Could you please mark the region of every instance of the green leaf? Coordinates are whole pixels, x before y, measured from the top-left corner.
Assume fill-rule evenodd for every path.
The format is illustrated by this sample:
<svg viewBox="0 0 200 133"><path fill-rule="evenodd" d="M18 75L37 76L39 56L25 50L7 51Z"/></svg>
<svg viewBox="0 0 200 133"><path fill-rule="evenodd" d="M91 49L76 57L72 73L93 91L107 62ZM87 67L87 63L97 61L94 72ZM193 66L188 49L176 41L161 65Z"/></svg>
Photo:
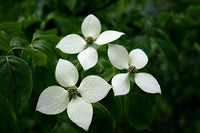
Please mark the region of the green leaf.
<svg viewBox="0 0 200 133"><path fill-rule="evenodd" d="M19 37L15 37L11 40L10 44L10 48L20 47L25 48L27 48L29 44L28 41L25 40Z"/></svg>
<svg viewBox="0 0 200 133"><path fill-rule="evenodd" d="M32 87L32 75L31 70L25 61L17 57L13 56L0 56L0 84L1 84L0 88L0 92L3 96L7 98L11 105L14 109L15 111L19 111L27 102L29 99L31 95Z"/></svg>
<svg viewBox="0 0 200 133"><path fill-rule="evenodd" d="M36 49L46 54L47 56L48 67L51 67L49 68L54 69L57 63L57 59L56 55L52 49L51 50L51 46L48 45L51 45L46 42L47 41L40 40L36 40L38 41L34 41L33 45L32 45L34 49Z"/></svg>
<svg viewBox="0 0 200 133"><path fill-rule="evenodd" d="M0 50L2 50L8 52L10 48L9 42L10 44L10 38L6 32L2 31L0 33Z"/></svg>
<svg viewBox="0 0 200 133"><path fill-rule="evenodd" d="M45 115L39 112L36 112L35 114L35 118L38 123L39 125L40 123L40 125L46 132L50 132L56 125L56 115Z"/></svg>
<svg viewBox="0 0 200 133"><path fill-rule="evenodd" d="M119 121L121 117L122 113L122 104L121 97L119 96L114 97L114 95L112 91L109 92L109 93L101 102L110 112L113 116L115 120L115 121Z"/></svg>
<svg viewBox="0 0 200 133"><path fill-rule="evenodd" d="M162 12L164 13L160 13L158 17L159 18L159 22L162 27L166 25L166 24L169 20L171 16L171 14L167 12Z"/></svg>
<svg viewBox="0 0 200 133"><path fill-rule="evenodd" d="M133 43L134 47L132 48L139 48L143 50L147 55L150 55L151 51L151 41L149 37L145 36L138 36L134 38Z"/></svg>
<svg viewBox="0 0 200 133"><path fill-rule="evenodd" d="M0 50L2 50L8 52L10 48L10 41L13 37L18 36L19 36L19 35L21 31L21 27L20 23L14 22L8 22L0 24Z"/></svg>
<svg viewBox="0 0 200 133"><path fill-rule="evenodd" d="M0 24L0 28L1 32L3 31L7 33L11 39L12 38L16 36L20 36L19 35L21 31L21 24L17 22L8 22Z"/></svg>
<svg viewBox="0 0 200 133"><path fill-rule="evenodd" d="M33 48L32 43L31 46L30 44L31 48L29 48L29 44L28 41L25 40L19 37L16 37L12 39L10 45L10 46L12 49L13 50L18 50L16 49L23 50L23 54L24 53L28 54L37 65L46 65L47 63L47 55L41 51Z"/></svg>
<svg viewBox="0 0 200 133"><path fill-rule="evenodd" d="M49 29L51 30L43 31L39 31L39 30L34 33L33 36L33 40L34 40L42 36L47 35L56 35L57 33L57 29Z"/></svg>
<svg viewBox="0 0 200 133"><path fill-rule="evenodd" d="M93 104L93 108L94 116L93 114L92 124L90 125L89 132L94 133L114 133L114 119L112 115L104 106L99 103L95 103Z"/></svg>
<svg viewBox="0 0 200 133"><path fill-rule="evenodd" d="M51 85L56 85L57 83L55 79L55 69L57 62L57 58L54 52L49 48L47 43L44 41L38 40L33 42L33 48L41 51L47 55L47 65L42 66L38 66L34 67L33 72L34 87L38 95L47 87Z"/></svg>
<svg viewBox="0 0 200 133"><path fill-rule="evenodd" d="M126 113L129 124L138 130L142 130L148 128L152 122L153 118L153 113L152 108L150 102L143 97L143 96L136 94L128 94L127 96L126 94L124 101L124 105L125 113Z"/></svg>
<svg viewBox="0 0 200 133"><path fill-rule="evenodd" d="M69 1L65 1L65 5L71 10L69 11L73 11L77 3L77 0L67 0Z"/></svg>
<svg viewBox="0 0 200 133"><path fill-rule="evenodd" d="M179 64L178 61L178 55L177 50L175 46L171 41L169 36L168 35L168 34L163 31L158 29L156 32L157 37L151 39L153 39L153 40L161 50L162 52L165 56L167 60L173 67L173 68L177 68Z"/></svg>
<svg viewBox="0 0 200 133"><path fill-rule="evenodd" d="M57 34L51 34L55 32L55 29L54 29L52 30L51 30L43 32L39 32L39 31L35 33L33 37L32 42L36 40L42 40L46 41L49 45L49 47L50 45L52 49L55 49L56 45L57 45L61 38L56 35Z"/></svg>
<svg viewBox="0 0 200 133"><path fill-rule="evenodd" d="M1 106L0 113L0 132L3 133L18 133L18 130L16 117L14 112L8 102L4 97L0 95L0 108Z"/></svg>
<svg viewBox="0 0 200 133"><path fill-rule="evenodd" d="M46 65L47 63L47 55L40 51L36 49L25 48L21 48L23 51L29 55L30 55L30 57L34 60L37 65Z"/></svg>
<svg viewBox="0 0 200 133"><path fill-rule="evenodd" d="M166 57L168 62L174 67L177 67L178 66L178 62L177 53L175 49L172 44L164 40L158 38L154 38L154 39L156 43L160 48L162 52L165 56Z"/></svg>

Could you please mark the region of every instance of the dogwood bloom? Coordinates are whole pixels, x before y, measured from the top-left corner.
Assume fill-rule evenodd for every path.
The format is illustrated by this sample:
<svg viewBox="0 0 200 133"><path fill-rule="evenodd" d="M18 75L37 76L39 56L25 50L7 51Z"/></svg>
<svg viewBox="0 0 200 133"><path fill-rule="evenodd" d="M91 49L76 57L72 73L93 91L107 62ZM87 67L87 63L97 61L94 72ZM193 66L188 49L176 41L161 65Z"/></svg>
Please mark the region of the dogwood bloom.
<svg viewBox="0 0 200 133"><path fill-rule="evenodd" d="M96 16L95 18L95 16L91 14L87 16L82 23L81 30L83 35L85 39L84 39L80 36L76 34L70 34L61 39L61 41L57 44L56 48L60 49L63 52L69 54L75 54L79 53L77 57L84 70L87 70L95 66L98 60L98 54L96 50L92 45L94 43L98 45L103 45L111 42L117 39L124 34L124 33L112 30L107 30L100 34L101 30L101 26L100 22Z"/></svg>
<svg viewBox="0 0 200 133"><path fill-rule="evenodd" d="M116 68L121 70L123 69L127 69L128 71L127 73L119 74L118 74L113 77L111 82L113 87L114 94L115 96L120 95L124 95L128 93L130 89L130 84L129 75L132 73L134 73L135 77L135 83L144 91L148 93L161 93L160 85L159 84L157 80L151 75L147 73L142 72L138 73L135 73L137 69L141 69L142 68L147 64L148 60L148 58L146 54L140 49L136 49L132 50L128 55L128 51L122 46L118 45L109 44L108 51L108 56L110 61Z"/></svg>
<svg viewBox="0 0 200 133"><path fill-rule="evenodd" d="M39 99L37 105L36 110L45 114L52 115L57 114L63 112L67 107L67 113L69 117L69 119L79 126L80 127L86 130L88 130L89 127L91 123L93 114L93 110L92 103L98 102L106 96L111 88L111 84L110 86L105 80L100 77L92 75L88 76L83 79L78 87L75 86L79 78L78 72L75 66L67 60L59 59L59 61L56 67L55 75L58 82L62 87L58 86L52 86L48 87L43 91L39 97ZM71 102L70 100L71 97Z"/></svg>

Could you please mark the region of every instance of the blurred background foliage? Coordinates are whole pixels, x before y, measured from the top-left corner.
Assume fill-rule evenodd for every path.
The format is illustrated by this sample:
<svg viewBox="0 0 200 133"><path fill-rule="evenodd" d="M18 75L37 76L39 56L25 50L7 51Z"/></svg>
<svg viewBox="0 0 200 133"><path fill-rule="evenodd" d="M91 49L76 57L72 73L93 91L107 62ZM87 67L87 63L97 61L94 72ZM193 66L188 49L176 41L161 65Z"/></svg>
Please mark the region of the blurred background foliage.
<svg viewBox="0 0 200 133"><path fill-rule="evenodd" d="M117 121L114 129L116 133L126 133L130 132L141 133L199 133L200 129L200 72L200 0L103 0L46 0L0 0L0 23L7 22L19 22L21 26L21 30L20 37L24 39L24 45L30 43L37 53L39 51L36 57L28 50L20 57L26 61L32 69L33 81L33 88L31 96L27 104L24 105L23 109L17 109L16 114L19 131L26 133L42 132L46 133L51 131L56 132L84 132L81 130L75 130L76 126L70 127L69 123L73 124L67 117L65 113L61 113L57 117L53 116L48 116L34 111L39 95L43 89L50 85L57 84L54 77L54 71L58 56L67 59L76 59L76 56L69 56L55 49L55 46L62 36L73 33L82 34L80 29L83 19L89 14L95 14L101 22L102 26L102 31L109 29L120 31L127 34L113 43L123 45L129 52L134 48L141 48L146 52L149 58L149 62L144 70L154 75L161 85L162 95L155 95L144 93L132 84L132 92L141 94L147 98L152 104L154 117L150 127L145 130L137 130L128 123L126 117L123 117L124 112L114 112L114 119ZM83 77L91 73L95 70L108 81L116 73L105 60L101 60L94 69L89 70L88 74L82 74ZM111 99L107 98L100 102L109 109L109 104L120 101L118 97ZM111 117L100 104L95 104L96 107L105 113L106 117ZM11 43L13 47L20 38L15 38ZM100 121L95 116L93 120L102 124L105 122ZM43 62L47 59L47 66L42 66ZM0 51L0 55L5 55L6 51ZM32 60L37 63L30 65ZM34 60L34 58L39 58L42 60ZM101 69L103 66L109 70ZM17 50L14 55L19 55ZM16 122L16 117L11 118ZM112 127L112 122L107 124ZM103 49L100 53L106 53ZM46 53L43 56L40 51ZM125 97L125 103L129 103ZM96 131L93 127L90 131ZM46 43L50 44L47 48ZM141 99L136 96L135 99ZM30 55L32 59L28 56L26 54Z"/></svg>

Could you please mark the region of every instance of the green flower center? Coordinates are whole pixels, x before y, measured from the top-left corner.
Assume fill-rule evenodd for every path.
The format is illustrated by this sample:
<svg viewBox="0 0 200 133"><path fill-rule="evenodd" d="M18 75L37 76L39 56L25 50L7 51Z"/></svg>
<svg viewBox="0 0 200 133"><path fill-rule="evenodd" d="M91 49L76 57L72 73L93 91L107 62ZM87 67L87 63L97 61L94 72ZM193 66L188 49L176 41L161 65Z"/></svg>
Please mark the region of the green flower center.
<svg viewBox="0 0 200 133"><path fill-rule="evenodd" d="M71 87L67 87L67 90L70 96L74 96L78 94L77 87L75 86L69 86Z"/></svg>
<svg viewBox="0 0 200 133"><path fill-rule="evenodd" d="M129 73L135 73L136 71L136 67L131 65L128 69Z"/></svg>
<svg viewBox="0 0 200 133"><path fill-rule="evenodd" d="M93 44L94 40L91 36L90 36L86 38L86 43L90 45Z"/></svg>

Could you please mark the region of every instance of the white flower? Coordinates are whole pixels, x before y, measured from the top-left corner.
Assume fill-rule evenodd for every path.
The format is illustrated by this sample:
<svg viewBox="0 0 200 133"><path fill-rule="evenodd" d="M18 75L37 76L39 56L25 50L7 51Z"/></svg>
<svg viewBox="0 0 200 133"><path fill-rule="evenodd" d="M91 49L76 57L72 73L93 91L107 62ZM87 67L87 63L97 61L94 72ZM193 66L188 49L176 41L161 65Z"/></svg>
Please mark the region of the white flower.
<svg viewBox="0 0 200 133"><path fill-rule="evenodd" d="M95 66L98 60L98 54L95 48L94 49L91 45L94 43L98 45L103 45L113 41L117 39L125 33L111 30L105 31L104 32L100 34L101 29L101 25L99 20L98 19L98 18L91 14L90 14L83 20L81 28L83 36L84 34L85 39L84 39L80 36L76 34L71 34L66 36L57 44L56 48L58 48L63 52L69 54L75 54L79 53L78 55L78 59L84 70L87 70ZM86 46L86 45L88 45L87 49Z"/></svg>
<svg viewBox="0 0 200 133"><path fill-rule="evenodd" d="M110 86L105 80L100 77L92 75L85 77L80 84L78 88L74 85L77 83L79 77L78 72L75 66L67 60L59 59L59 61L56 67L55 75L58 82L63 87L57 86L51 86L47 88L43 91L39 97L39 99L37 105L36 110L42 112L42 113L51 115L60 113L64 111L67 107L67 112L70 119L72 121L78 125L80 127L86 130L88 130L89 127L91 123L93 114L93 110L92 103L99 101L105 97L111 88L111 84ZM63 89L64 86L67 90ZM70 102L70 97L72 98Z"/></svg>
<svg viewBox="0 0 200 133"><path fill-rule="evenodd" d="M114 94L115 96L120 95L124 95L128 93L130 89L130 84L129 75L130 73L134 73L135 75L135 83L144 91L148 93L161 93L160 85L159 84L157 80L151 75L147 73L142 72L138 73L135 73L136 69L140 69L144 67L147 63L148 62L148 58L146 54L140 49L136 49L132 50L128 55L128 52L124 47L119 45L115 45L109 44L108 51L108 56L111 63L117 68L121 70L123 69L127 69L129 72L122 74L118 74L113 77L111 82L113 87Z"/></svg>

